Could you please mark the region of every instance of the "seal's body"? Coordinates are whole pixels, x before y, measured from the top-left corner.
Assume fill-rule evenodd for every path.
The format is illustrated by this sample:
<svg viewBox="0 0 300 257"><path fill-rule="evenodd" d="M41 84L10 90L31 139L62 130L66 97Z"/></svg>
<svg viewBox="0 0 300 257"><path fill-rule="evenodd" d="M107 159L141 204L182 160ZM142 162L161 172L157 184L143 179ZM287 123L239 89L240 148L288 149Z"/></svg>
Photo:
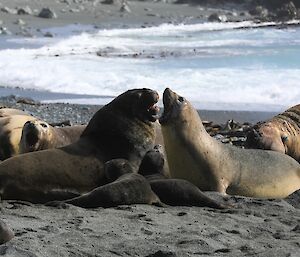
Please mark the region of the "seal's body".
<svg viewBox="0 0 300 257"><path fill-rule="evenodd" d="M155 121L158 110L155 104L158 100L158 94L154 91L147 89L137 89L127 91L99 110L93 117L77 142L61 148L39 151L16 156L5 161L0 164L0 188L3 199L14 199L27 200L33 202L45 202L53 200L69 199L72 194L82 194L90 191L96 187L105 184L107 180L104 174L103 166L106 161L116 158L123 158L129 161L133 166L139 166L141 160L146 152L153 147L155 135L155 129L153 123Z"/></svg>
<svg viewBox="0 0 300 257"><path fill-rule="evenodd" d="M260 150L246 149L241 149L233 146L225 145L210 137L206 131L197 112L187 100L166 88L163 99L164 105L164 113L160 120L168 159L171 177L185 179L191 182L203 190L214 191L231 194L267 198L284 198L300 188L300 166L295 160L288 156L277 152Z"/></svg>
<svg viewBox="0 0 300 257"><path fill-rule="evenodd" d="M289 155L295 159L300 163L300 105L297 105L290 108L282 113L277 115L271 119L267 121L256 124L251 132L247 136L246 147L251 148L257 148L261 149L277 151Z"/></svg>
<svg viewBox="0 0 300 257"><path fill-rule="evenodd" d="M173 206L190 206L209 207L213 208L222 209L229 207L229 206L221 203L212 199L207 196L198 188L193 184L188 181L181 179L168 178L163 168L165 160L164 155L163 147L157 144L154 148L148 151L143 159L141 164L139 168L139 174L141 174L147 179L150 184L152 191L158 196L162 203Z"/></svg>

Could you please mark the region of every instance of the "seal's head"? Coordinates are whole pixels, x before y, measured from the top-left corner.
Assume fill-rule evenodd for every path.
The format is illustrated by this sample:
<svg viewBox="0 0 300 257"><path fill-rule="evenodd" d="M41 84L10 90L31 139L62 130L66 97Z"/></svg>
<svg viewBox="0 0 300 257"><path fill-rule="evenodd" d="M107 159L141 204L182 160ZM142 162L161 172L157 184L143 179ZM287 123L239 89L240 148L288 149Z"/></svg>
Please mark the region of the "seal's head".
<svg viewBox="0 0 300 257"><path fill-rule="evenodd" d="M144 122L155 122L158 117L159 108L155 105L158 101L159 97L158 93L153 90L144 88L142 89L137 89L129 90L119 96L112 101L108 106L113 106L114 110L118 110L117 109L125 115L133 118L137 118Z"/></svg>
<svg viewBox="0 0 300 257"><path fill-rule="evenodd" d="M143 175L144 176L155 174L157 173L162 174L163 174L163 169L165 160L164 158L163 147L160 145L155 145L155 147L147 152L144 157L139 168L139 174Z"/></svg>
<svg viewBox="0 0 300 257"><path fill-rule="evenodd" d="M263 123L260 123L254 126L252 130L247 134L247 139L245 144L247 148L253 148L260 149L277 151L283 153L287 153L288 146L289 142L289 138L288 134L284 128L280 124L276 122L267 122Z"/></svg>
<svg viewBox="0 0 300 257"><path fill-rule="evenodd" d="M81 136L81 139L90 141L96 148L101 150L105 156L103 160L107 161L111 159L121 158L129 160L134 160L138 165L146 152L153 147L155 136L155 125L154 123L158 117L159 108L155 105L158 101L159 97L157 92L150 89L142 88L144 89L137 89L129 90L117 97L98 111L92 118Z"/></svg>
<svg viewBox="0 0 300 257"><path fill-rule="evenodd" d="M32 121L28 121L24 124L21 137L20 144L20 153L32 152L49 148L48 146L50 141L51 141L51 126L45 122L43 121L38 120L34 120Z"/></svg>
<svg viewBox="0 0 300 257"><path fill-rule="evenodd" d="M183 128L189 126L189 125L194 118L198 121L199 120L201 121L199 116L197 112L193 107L189 101L188 101L183 97L177 94L170 89L166 88L163 94L163 97L164 111L159 121L162 126L179 126Z"/></svg>

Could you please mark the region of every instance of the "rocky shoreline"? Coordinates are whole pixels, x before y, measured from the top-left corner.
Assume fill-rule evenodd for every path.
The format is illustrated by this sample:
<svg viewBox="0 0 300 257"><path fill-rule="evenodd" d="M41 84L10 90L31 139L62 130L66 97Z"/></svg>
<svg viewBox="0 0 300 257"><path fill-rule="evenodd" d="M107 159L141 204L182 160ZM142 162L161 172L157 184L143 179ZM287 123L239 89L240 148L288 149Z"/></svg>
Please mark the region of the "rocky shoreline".
<svg viewBox="0 0 300 257"><path fill-rule="evenodd" d="M152 0L142 1L116 0L58 0L49 2L45 0L25 2L20 0L3 0L0 4L0 35L13 35L29 37L37 36L52 37L57 36L48 28L65 26L71 24L91 25L95 28L129 27L145 27L157 25L164 23L196 23L209 21L210 22L228 22L245 21L264 22L269 21L284 22L291 20L298 19L300 14L299 9L299 1L257 1L259 0L229 1L180 0L156 1Z"/></svg>

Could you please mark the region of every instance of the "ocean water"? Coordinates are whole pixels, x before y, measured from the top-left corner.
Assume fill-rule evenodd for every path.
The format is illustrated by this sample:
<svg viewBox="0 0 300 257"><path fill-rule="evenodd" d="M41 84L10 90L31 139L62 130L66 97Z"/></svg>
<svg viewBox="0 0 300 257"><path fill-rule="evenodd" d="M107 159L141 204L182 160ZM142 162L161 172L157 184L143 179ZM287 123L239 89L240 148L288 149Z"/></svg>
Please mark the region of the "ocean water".
<svg viewBox="0 0 300 257"><path fill-rule="evenodd" d="M208 23L188 25L175 25L167 24L149 28L142 28L101 30L88 26L70 26L63 28L54 28L46 30L55 34L55 38L20 38L0 37L0 85L11 89L20 88L59 93L56 99L44 97L43 100L76 103L105 104L114 97L128 89L146 87L157 90L161 95L166 86L190 100L198 108L216 110L247 110L280 111L290 106L300 103L300 27L294 26L278 29L278 27L264 27L268 24L254 24L250 22L238 23Z"/></svg>

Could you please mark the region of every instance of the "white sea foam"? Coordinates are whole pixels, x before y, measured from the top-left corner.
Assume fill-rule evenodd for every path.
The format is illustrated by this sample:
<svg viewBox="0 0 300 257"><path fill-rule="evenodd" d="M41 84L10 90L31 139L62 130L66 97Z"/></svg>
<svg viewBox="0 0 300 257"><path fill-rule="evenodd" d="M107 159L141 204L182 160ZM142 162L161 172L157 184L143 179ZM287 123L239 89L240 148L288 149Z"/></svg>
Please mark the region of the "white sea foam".
<svg viewBox="0 0 300 257"><path fill-rule="evenodd" d="M55 39L8 39L0 51L0 85L11 87L19 87L27 89L46 90L53 92L93 95L97 96L110 95L114 96L130 88L147 87L155 89L162 93L165 87L169 87L189 99L200 108L217 109L234 109L255 110L260 109L274 111L299 103L300 97L299 83L300 79L300 29L296 27L283 30L272 28L255 28L266 24L257 25L250 22L240 23L210 23L190 25L164 25L157 27L133 29L118 29L94 31L77 35L71 35L65 32L59 34ZM103 103L103 99L74 99L69 101L96 103ZM15 47L9 47L9 43L13 43ZM252 29L237 29L248 27Z"/></svg>

